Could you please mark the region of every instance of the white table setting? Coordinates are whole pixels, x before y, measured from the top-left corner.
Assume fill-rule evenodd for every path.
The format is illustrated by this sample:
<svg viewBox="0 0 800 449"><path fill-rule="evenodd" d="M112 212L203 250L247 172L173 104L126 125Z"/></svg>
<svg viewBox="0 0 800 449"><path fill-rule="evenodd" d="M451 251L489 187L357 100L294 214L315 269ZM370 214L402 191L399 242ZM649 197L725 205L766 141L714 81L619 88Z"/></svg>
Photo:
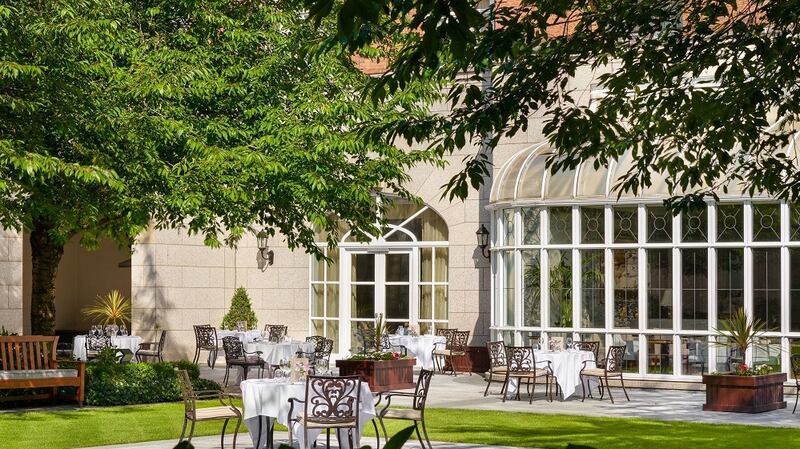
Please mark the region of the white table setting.
<svg viewBox="0 0 800 449"><path fill-rule="evenodd" d="M432 353L438 343L442 350L446 341L446 337L442 336L426 335L389 335L389 341L392 346L403 346L407 349L408 355L416 357L417 364L423 368L431 371L434 367Z"/></svg>
<svg viewBox="0 0 800 449"><path fill-rule="evenodd" d="M297 351L308 353L314 352L314 343L297 341L279 342L257 341L253 341L245 344L246 351L253 353L259 351L263 354L259 355L264 361L273 366L278 366L282 360L288 360L296 356Z"/></svg>
<svg viewBox="0 0 800 449"><path fill-rule="evenodd" d="M111 342L112 346L118 349L127 349L135 353L139 347L139 345L142 341L142 337L129 335L128 336L116 335L111 337ZM73 357L77 360L86 361L86 349L85 345L86 339L86 335L79 335L74 337L73 344Z"/></svg>
<svg viewBox="0 0 800 449"><path fill-rule="evenodd" d="M244 331L232 330L227 330L221 329L217 331L217 339L221 342L224 337L233 336L237 337L243 344L247 344L261 338L263 333L260 330L256 329Z"/></svg>
<svg viewBox="0 0 800 449"><path fill-rule="evenodd" d="M558 351L542 350L533 350L537 369L546 368L548 360L549 361L564 399L566 399L573 395L580 384L580 372L584 365L584 361L594 361L594 354L590 351L583 351L572 349ZM516 393L518 385L518 379L510 379L506 398L513 398ZM589 364L589 367L594 367L594 364Z"/></svg>
<svg viewBox="0 0 800 449"><path fill-rule="evenodd" d="M290 398L305 400L306 392L306 382L292 382L287 378L278 378L274 379L250 379L242 381L240 385L244 411L243 419L247 427L255 449L273 449L272 429L275 420L284 426L288 426L288 416L290 409ZM370 422L376 415L372 394L367 383L361 382L359 414L361 428L358 433L363 431L364 426ZM305 447L303 429L299 424L293 423L294 436L300 448ZM323 429L308 429L309 438L312 442L322 433ZM303 403L295 405L293 412L294 417L302 416L304 412ZM347 446L347 438L343 437L341 441Z"/></svg>

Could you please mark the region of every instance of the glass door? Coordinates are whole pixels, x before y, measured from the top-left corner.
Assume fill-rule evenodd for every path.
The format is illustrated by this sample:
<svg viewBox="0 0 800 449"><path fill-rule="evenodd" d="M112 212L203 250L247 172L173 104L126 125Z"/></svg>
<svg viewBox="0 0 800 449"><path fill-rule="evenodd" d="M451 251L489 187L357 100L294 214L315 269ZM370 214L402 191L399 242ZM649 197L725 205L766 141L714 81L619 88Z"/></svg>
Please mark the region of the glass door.
<svg viewBox="0 0 800 449"><path fill-rule="evenodd" d="M350 330L347 334L349 342L341 341L341 348L349 348L354 353L362 351L365 337L374 333L375 316L381 313L386 323L387 332L394 333L399 326L408 326L413 320L411 313L415 310L413 292L412 250L392 250L383 251L374 250L364 251L347 251L346 262L351 266L345 272L348 277L342 292L344 298L349 297L349 323ZM341 338L346 337L343 332Z"/></svg>

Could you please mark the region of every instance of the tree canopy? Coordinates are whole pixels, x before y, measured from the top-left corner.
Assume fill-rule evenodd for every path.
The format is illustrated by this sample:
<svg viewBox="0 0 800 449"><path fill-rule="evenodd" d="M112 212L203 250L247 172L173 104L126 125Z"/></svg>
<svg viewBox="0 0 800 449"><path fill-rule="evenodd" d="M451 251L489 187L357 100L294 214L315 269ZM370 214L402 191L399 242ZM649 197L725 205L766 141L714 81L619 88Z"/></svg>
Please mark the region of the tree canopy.
<svg viewBox="0 0 800 449"><path fill-rule="evenodd" d="M33 267L33 315L34 332L52 332L53 282L65 241L78 234L89 248L105 237L127 245L147 227L182 227L204 236L207 245L233 244L251 228L284 235L289 245L315 251L313 225L329 231L333 242L341 219L356 229L372 229L381 192L410 196L403 187L409 165L437 160L429 151L404 151L387 144L366 142L351 131L359 125L387 116L417 115L417 102L429 93L425 86L398 92L385 103L371 104L358 101L367 77L354 67L347 53L332 52L313 58L304 49L331 30L325 21L320 28L307 23L299 5L292 1L166 0L43 0L27 2L0 1L0 225L31 232Z"/></svg>
<svg viewBox="0 0 800 449"><path fill-rule="evenodd" d="M488 172L485 148L492 149L500 140L525 130L533 113L544 115L544 133L556 152L549 162L553 170L576 167L582 161L593 160L598 167L630 150L636 162L617 187L634 193L650 185L653 173L663 173L676 196L671 203L679 208L724 192L730 183L740 183L748 194L765 193L792 201L800 198L800 171L794 156L784 151L796 131L800 104L800 36L797 32L800 4L797 0L537 0L479 2L474 0L305 0L315 21L333 14L337 19L337 32L329 39L327 48L343 47L352 52L388 47L387 73L371 82L366 91L378 102L414 81L430 77L451 81L466 73L468 82L452 82L447 97L453 106L449 114L387 120L366 135L426 142L440 154L450 153L470 142L482 145L448 186L451 197L464 197L470 186L478 186ZM571 81L580 70L590 70L592 87L603 94L590 103Z"/></svg>

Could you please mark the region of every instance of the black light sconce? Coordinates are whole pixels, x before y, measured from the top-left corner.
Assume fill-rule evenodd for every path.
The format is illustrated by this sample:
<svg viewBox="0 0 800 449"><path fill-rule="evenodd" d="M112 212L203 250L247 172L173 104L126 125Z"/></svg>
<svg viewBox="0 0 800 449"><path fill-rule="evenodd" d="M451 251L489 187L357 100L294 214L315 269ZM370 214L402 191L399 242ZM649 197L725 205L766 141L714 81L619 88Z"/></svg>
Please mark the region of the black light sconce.
<svg viewBox="0 0 800 449"><path fill-rule="evenodd" d="M482 224L481 225L477 232L476 230L476 235L478 246L481 250L483 257L490 258L491 254L489 250L489 236L490 234L487 228Z"/></svg>
<svg viewBox="0 0 800 449"><path fill-rule="evenodd" d="M274 259L274 252L268 248L268 240L269 234L264 230L262 230L256 234L257 246L259 251L259 255L265 262L265 267L273 265Z"/></svg>

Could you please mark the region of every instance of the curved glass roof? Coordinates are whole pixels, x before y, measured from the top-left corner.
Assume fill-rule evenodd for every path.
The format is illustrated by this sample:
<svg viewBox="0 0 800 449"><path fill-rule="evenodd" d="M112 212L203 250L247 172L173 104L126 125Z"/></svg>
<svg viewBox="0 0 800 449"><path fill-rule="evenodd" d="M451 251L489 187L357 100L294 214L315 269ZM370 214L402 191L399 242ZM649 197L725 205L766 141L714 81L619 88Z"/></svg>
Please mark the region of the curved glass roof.
<svg viewBox="0 0 800 449"><path fill-rule="evenodd" d="M490 198L490 203L499 203L525 201L538 202L601 201L616 201L619 193L613 189L619 180L631 169L634 162L631 152L626 153L618 160L606 166L595 167L595 159L590 159L584 162L575 169L553 173L546 166L547 159L553 155L553 151L547 142L533 145L520 151L509 159L501 168L493 183ZM656 199L661 200L674 195L680 195L682 192L670 192L665 177L654 173L651 177L651 186L636 195L627 192L620 196L621 199ZM786 151L800 161L800 133L796 133ZM722 196L742 196L742 185L727 185L727 193ZM771 128L781 126L781 121L777 121Z"/></svg>

